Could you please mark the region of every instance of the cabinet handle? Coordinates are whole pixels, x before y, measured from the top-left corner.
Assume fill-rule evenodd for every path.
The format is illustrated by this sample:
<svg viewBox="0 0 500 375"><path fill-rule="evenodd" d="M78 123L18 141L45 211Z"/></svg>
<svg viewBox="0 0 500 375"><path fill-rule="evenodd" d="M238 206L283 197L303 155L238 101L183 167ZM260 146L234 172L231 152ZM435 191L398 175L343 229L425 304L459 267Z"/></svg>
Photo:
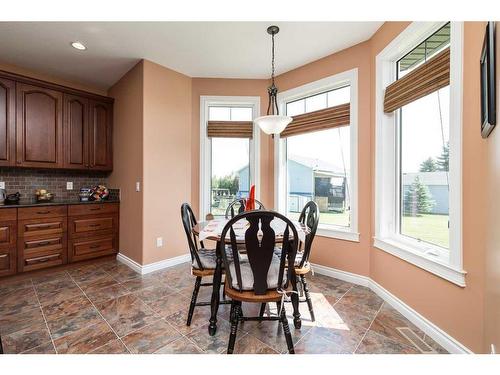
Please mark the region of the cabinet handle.
<svg viewBox="0 0 500 375"><path fill-rule="evenodd" d="M52 258L57 258L61 255L57 254L53 254L55 255L51 255L34 258L28 259L26 261L27 264L29 264L33 262L36 262L41 263L49 261Z"/></svg>
<svg viewBox="0 0 500 375"><path fill-rule="evenodd" d="M8 254L2 254L1 256L0 254L0 258L4 258L8 256Z"/></svg>
<svg viewBox="0 0 500 375"><path fill-rule="evenodd" d="M55 225L56 224L49 223L47 224L40 224L32 225L31 228L49 228Z"/></svg>
<svg viewBox="0 0 500 375"><path fill-rule="evenodd" d="M101 209L102 208L99 207L95 208L90 208L90 211L97 211Z"/></svg>
<svg viewBox="0 0 500 375"><path fill-rule="evenodd" d="M49 211L38 211L37 214L48 214L51 212Z"/></svg>
<svg viewBox="0 0 500 375"><path fill-rule="evenodd" d="M45 246L50 244L50 241L45 241L37 243L37 246L42 247L40 246Z"/></svg>
<svg viewBox="0 0 500 375"><path fill-rule="evenodd" d="M89 247L91 248L89 249L93 249L98 248L101 246L99 245L93 245Z"/></svg>
<svg viewBox="0 0 500 375"><path fill-rule="evenodd" d="M99 224L91 224L88 226L93 227L98 227L101 225Z"/></svg>

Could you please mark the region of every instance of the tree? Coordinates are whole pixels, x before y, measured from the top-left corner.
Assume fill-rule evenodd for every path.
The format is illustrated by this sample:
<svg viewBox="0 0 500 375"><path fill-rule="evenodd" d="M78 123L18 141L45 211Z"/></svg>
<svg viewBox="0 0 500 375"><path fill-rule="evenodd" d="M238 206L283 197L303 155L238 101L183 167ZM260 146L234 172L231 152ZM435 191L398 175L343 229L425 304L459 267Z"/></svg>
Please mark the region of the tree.
<svg viewBox="0 0 500 375"><path fill-rule="evenodd" d="M420 172L434 172L438 170L438 167L435 160L431 157L429 157L429 158L423 161L420 165Z"/></svg>
<svg viewBox="0 0 500 375"><path fill-rule="evenodd" d="M437 166L439 171L449 171L449 142L447 142L443 147L443 149L440 156L437 157Z"/></svg>
<svg viewBox="0 0 500 375"><path fill-rule="evenodd" d="M435 200L434 202L427 186L421 182L418 176L417 176L406 192L404 198L404 214L411 216L416 216L427 213L430 213L435 204Z"/></svg>
<svg viewBox="0 0 500 375"><path fill-rule="evenodd" d="M228 189L231 195L235 195L239 190L239 178L238 176L233 174L234 175L221 176L223 177L214 176L212 179L212 187L215 188L224 189Z"/></svg>

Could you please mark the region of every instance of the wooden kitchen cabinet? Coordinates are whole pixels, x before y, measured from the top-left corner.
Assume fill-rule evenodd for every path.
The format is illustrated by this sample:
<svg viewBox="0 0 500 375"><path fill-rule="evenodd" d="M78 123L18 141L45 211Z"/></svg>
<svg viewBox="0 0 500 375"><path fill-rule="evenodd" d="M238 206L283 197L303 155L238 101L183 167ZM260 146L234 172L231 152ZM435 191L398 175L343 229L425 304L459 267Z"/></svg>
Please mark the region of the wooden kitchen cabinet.
<svg viewBox="0 0 500 375"><path fill-rule="evenodd" d="M0 70L0 166L52 169L66 169L112 171L113 165L113 99L106 97L34 79Z"/></svg>
<svg viewBox="0 0 500 375"><path fill-rule="evenodd" d="M89 100L80 96L64 94L64 123L63 127L65 147L64 148L64 167L70 169L87 169L89 165Z"/></svg>
<svg viewBox="0 0 500 375"><path fill-rule="evenodd" d="M112 127L113 125L113 106L108 102L90 100L90 112L89 121L90 127L89 131L90 141L90 169L96 170L111 171L113 167Z"/></svg>
<svg viewBox="0 0 500 375"><path fill-rule="evenodd" d="M15 140L16 131L15 126L15 105L16 107L15 81L4 79L0 77L0 166L11 166L15 165Z"/></svg>
<svg viewBox="0 0 500 375"><path fill-rule="evenodd" d="M15 274L16 270L16 250L17 210L15 209L2 209L0 212L0 277Z"/></svg>
<svg viewBox="0 0 500 375"><path fill-rule="evenodd" d="M63 96L62 92L22 83L16 83L17 98L16 102L17 110L17 117L16 121L17 129L16 135L17 153L17 164L24 167L59 168L63 168L63 118L62 116Z"/></svg>

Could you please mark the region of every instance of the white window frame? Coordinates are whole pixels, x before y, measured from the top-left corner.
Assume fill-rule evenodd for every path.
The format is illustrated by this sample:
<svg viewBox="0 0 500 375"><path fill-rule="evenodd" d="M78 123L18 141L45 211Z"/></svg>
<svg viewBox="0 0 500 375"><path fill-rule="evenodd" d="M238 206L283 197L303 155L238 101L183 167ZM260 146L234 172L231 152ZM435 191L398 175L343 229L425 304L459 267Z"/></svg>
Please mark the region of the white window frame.
<svg viewBox="0 0 500 375"><path fill-rule="evenodd" d="M239 107L243 106L252 108L252 120L260 115L260 97L256 96L200 96L200 207L200 218L203 220L210 211L211 205L211 167L212 157L211 149L212 141L207 135L207 125L209 117L209 106ZM249 149L250 153L250 185L255 185L255 195L256 199L260 199L260 132L257 126L253 126L253 137L250 141L250 145Z"/></svg>
<svg viewBox="0 0 500 375"><path fill-rule="evenodd" d="M462 257L462 120L463 86L463 22L451 22L450 63L450 152L453 156L450 159L449 173L450 187L449 193L450 241L448 262L438 255L444 251L440 247L404 236L398 232L399 180L397 149L397 117L395 113L384 113L383 107L385 88L396 79L396 62L446 23L447 22L413 22L381 52L376 56L376 144L375 155L376 159L375 170L375 229L374 246L455 284L465 288L465 274Z"/></svg>
<svg viewBox="0 0 500 375"><path fill-rule="evenodd" d="M319 224L317 232L318 236L326 237L356 242L359 242L358 221L358 68L337 74L279 93L277 99L281 113L285 113L287 103L317 94L347 86L350 86L350 178L349 182L351 189L351 198L350 227L344 227L335 225ZM286 139L282 139L277 134L274 139L275 159L275 202L277 210L283 214L287 214L287 168Z"/></svg>

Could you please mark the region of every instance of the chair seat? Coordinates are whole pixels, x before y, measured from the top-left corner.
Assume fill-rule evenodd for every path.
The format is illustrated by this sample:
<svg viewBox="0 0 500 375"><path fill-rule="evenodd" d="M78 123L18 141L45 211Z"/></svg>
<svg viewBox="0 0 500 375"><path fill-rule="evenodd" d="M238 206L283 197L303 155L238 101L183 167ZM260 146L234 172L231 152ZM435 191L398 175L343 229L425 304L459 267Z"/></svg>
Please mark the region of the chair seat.
<svg viewBox="0 0 500 375"><path fill-rule="evenodd" d="M233 300L247 302L264 303L280 301L282 297L275 289L269 289L266 294L260 295L256 295L252 290L247 290L240 292L232 288L227 282L225 285L225 292L226 296L227 296ZM291 291L290 287L287 291Z"/></svg>
<svg viewBox="0 0 500 375"><path fill-rule="evenodd" d="M241 289L248 291L253 290L254 284L254 279L252 270L250 264L247 260L240 260L240 268L242 281L242 285ZM273 289L275 290L278 286L278 278L280 266L280 261L277 257L273 256L268 272L267 277L267 281L268 289ZM234 261L229 264L229 270L232 284L232 288L239 290ZM283 276L283 287L286 283L286 272Z"/></svg>
<svg viewBox="0 0 500 375"><path fill-rule="evenodd" d="M207 249L203 248L198 250L198 255L200 259L201 264L204 270L208 270L210 269L214 270L216 267L216 249ZM226 252L228 259L232 260L233 258L231 250L228 248L226 248ZM193 269L200 269L196 260L197 259L193 259L192 264Z"/></svg>
<svg viewBox="0 0 500 375"><path fill-rule="evenodd" d="M294 263L295 267L298 267L300 264L303 258L304 253L302 252L297 252ZM275 255L279 258L281 258L281 248L276 248L274 251ZM307 261L306 263L308 263Z"/></svg>

